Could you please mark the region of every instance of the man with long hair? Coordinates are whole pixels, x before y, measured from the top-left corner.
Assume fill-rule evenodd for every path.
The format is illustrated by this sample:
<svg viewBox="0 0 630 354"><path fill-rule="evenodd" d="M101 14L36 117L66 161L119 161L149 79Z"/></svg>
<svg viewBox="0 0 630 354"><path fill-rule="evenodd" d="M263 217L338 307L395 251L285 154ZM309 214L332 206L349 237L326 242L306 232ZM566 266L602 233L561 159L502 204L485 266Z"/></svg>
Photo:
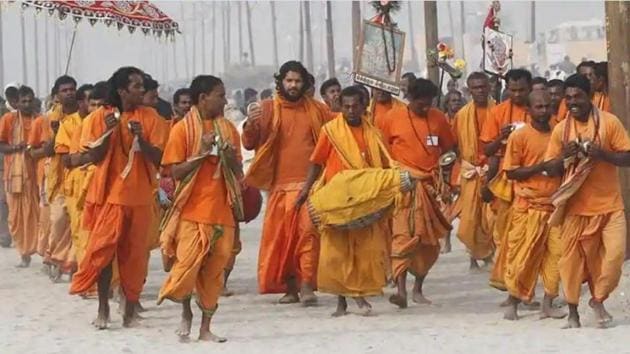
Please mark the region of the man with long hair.
<svg viewBox="0 0 630 354"><path fill-rule="evenodd" d="M318 103L304 94L309 87L308 72L302 64L296 61L289 61L281 66L279 72L275 77L278 94L273 99L261 101L261 108L250 111L242 136L244 148L257 151L246 177L246 183L253 186L270 192L264 222L258 264L258 275L259 289L260 293L286 293L279 303L294 303L300 301L299 293L304 304L311 305L317 301L314 292L316 280L317 259L319 251L317 235L305 208L295 208L295 202L305 181L309 164L309 158L313 151L321 126L332 117L330 111L324 109L324 105Z"/></svg>
<svg viewBox="0 0 630 354"><path fill-rule="evenodd" d="M90 234L85 254L78 271L73 278L70 290L71 294L82 294L98 282L99 305L97 318L93 323L96 328L103 329L107 327L109 319L109 291L112 274L112 263L115 254L120 276L120 283L126 302L123 317L123 326L128 327L134 326L138 319L136 309L146 276L147 268L147 231L152 215L151 211L157 171L160 161L165 140L165 130L156 111L143 105L144 88L142 71L133 67L123 67L116 71L109 80L108 104L93 112L88 124L83 129L81 145L89 147L88 158L96 167L86 198L83 219Z"/></svg>

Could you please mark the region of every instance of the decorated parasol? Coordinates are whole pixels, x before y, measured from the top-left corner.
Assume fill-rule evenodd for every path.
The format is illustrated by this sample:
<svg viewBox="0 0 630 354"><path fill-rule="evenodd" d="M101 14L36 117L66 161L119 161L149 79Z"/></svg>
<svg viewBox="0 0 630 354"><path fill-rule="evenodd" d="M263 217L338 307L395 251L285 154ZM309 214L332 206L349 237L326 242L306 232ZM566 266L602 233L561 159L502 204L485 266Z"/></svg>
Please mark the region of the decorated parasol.
<svg viewBox="0 0 630 354"><path fill-rule="evenodd" d="M32 8L39 12L45 11L51 16L57 17L61 20L72 19L75 25L65 70L67 74L76 36L77 26L81 21L86 20L93 26L98 22L102 22L108 27L113 27L119 30L126 28L130 33L134 33L138 28L146 35L163 36L172 36L180 32L178 24L156 6L148 1L96 1L84 0L46 1L25 0L20 1L22 9Z"/></svg>

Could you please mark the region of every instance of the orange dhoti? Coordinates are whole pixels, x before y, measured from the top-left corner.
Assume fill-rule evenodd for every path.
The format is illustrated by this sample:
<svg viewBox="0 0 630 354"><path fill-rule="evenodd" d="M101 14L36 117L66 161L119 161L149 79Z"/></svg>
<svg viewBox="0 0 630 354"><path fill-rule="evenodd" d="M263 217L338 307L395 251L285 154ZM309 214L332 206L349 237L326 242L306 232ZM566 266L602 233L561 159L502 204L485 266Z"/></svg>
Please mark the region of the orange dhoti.
<svg viewBox="0 0 630 354"><path fill-rule="evenodd" d="M436 262L440 252L440 246L439 239L445 237L451 228L450 224L442 214L436 201L429 194L422 182L418 182L414 193L409 193L405 195L402 205L395 213L393 220L392 252L391 256L393 276L395 280L406 271L417 277L425 277Z"/></svg>
<svg viewBox="0 0 630 354"><path fill-rule="evenodd" d="M38 189L33 179L32 183L26 180L20 193L16 193L6 192L6 198L9 211L8 216L8 221L9 231L13 239L15 247L21 256L29 256L37 253L38 239L38 223L40 211Z"/></svg>
<svg viewBox="0 0 630 354"><path fill-rule="evenodd" d="M316 273L319 251L319 240L306 208L300 208L298 216L296 233L291 232L291 222L295 212L294 205L303 183L294 183L287 186L276 186L270 194L267 204L260 247L258 266L258 281L260 293L283 293L287 291L287 279L295 278L298 284L308 284L315 287L316 283Z"/></svg>
<svg viewBox="0 0 630 354"><path fill-rule="evenodd" d="M491 256L494 251L494 245L492 235L492 228L494 224L489 221L489 216L492 212L488 203L484 203L481 198L481 190L485 172L483 168L475 166L467 161L462 160L462 172L460 196L458 202L463 206L460 215L460 222L457 235L460 240L466 247L470 257L476 260L482 260Z"/></svg>
<svg viewBox="0 0 630 354"><path fill-rule="evenodd" d="M224 287L224 269L232 253L234 237L234 228L229 226L204 224L188 221L180 220L174 244L175 250L164 250L168 255L172 252L175 256L173 265L167 278L160 289L158 300L158 305L165 299L180 302L190 297L194 291L197 297L197 303L205 315L211 315L216 311L218 299Z"/></svg>
<svg viewBox="0 0 630 354"><path fill-rule="evenodd" d="M43 259L43 264L50 264L50 254L48 254L49 238L51 229L50 224L50 205L40 205L40 210L38 226L38 237L37 252Z"/></svg>
<svg viewBox="0 0 630 354"><path fill-rule="evenodd" d="M534 296L534 292L539 275L541 276L545 294L551 297L557 297L560 279L558 269L558 263L561 253L560 228L552 227L547 224L550 215L549 211L530 209L521 211L513 210L510 230L507 237L508 247L504 279L505 285L510 295L526 302L531 301Z"/></svg>
<svg viewBox="0 0 630 354"><path fill-rule="evenodd" d="M505 291L506 289L504 278L505 274L505 270L509 246L507 240L510 225L511 215L511 203L501 199L495 199L496 207L496 217L494 227L493 236L496 248L494 266L490 278L490 285L500 290Z"/></svg>
<svg viewBox="0 0 630 354"><path fill-rule="evenodd" d="M76 267L72 243L72 238L70 220L66 207L66 198L59 196L54 199L49 205L50 215L50 233L47 253L50 257L50 263L59 267L62 273L71 273Z"/></svg>
<svg viewBox="0 0 630 354"><path fill-rule="evenodd" d="M354 230L337 230L329 228L322 230L321 237L321 252L319 258L317 283L319 291L347 297L360 297L381 295L386 282L385 256L382 250L387 249L386 244L387 240L386 236L389 232L387 220L382 220L367 227Z"/></svg>
<svg viewBox="0 0 630 354"><path fill-rule="evenodd" d="M242 251L242 244L240 236L240 228L238 224L237 223L234 234L234 238L231 256L230 257L225 267L225 271L229 273L233 270L235 263L237 255Z"/></svg>
<svg viewBox="0 0 630 354"><path fill-rule="evenodd" d="M626 246L626 223L624 211L616 211L607 214L591 216L572 215L565 217L562 229L562 255L559 262L559 269L563 288L567 303L577 305L579 302L580 290L582 282L588 282L592 298L599 302L606 300L611 292L617 287L621 276Z"/></svg>
<svg viewBox="0 0 630 354"><path fill-rule="evenodd" d="M79 270L73 277L70 290L70 294L79 294L87 292L97 281L102 270L113 262L115 254L119 272L120 284L127 301L138 301L143 287L147 272L146 265L148 255L147 248L147 233L152 213L150 205L134 206L128 206L106 203L101 207L87 204L86 208L95 208L84 215L86 224L91 230L84 258L79 265ZM95 216L93 222L88 218L93 212Z"/></svg>

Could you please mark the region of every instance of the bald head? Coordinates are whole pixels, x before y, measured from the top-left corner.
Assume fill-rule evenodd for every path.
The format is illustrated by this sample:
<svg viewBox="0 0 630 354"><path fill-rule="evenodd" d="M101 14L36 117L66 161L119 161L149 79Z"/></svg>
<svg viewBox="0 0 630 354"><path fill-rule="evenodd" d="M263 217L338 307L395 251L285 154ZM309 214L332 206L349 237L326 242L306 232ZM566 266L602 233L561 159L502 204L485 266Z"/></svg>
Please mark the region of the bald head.
<svg viewBox="0 0 630 354"><path fill-rule="evenodd" d="M548 123L552 113L551 102L551 97L549 93L545 90L536 90L530 92L528 99L528 109L531 117L534 120L541 123Z"/></svg>

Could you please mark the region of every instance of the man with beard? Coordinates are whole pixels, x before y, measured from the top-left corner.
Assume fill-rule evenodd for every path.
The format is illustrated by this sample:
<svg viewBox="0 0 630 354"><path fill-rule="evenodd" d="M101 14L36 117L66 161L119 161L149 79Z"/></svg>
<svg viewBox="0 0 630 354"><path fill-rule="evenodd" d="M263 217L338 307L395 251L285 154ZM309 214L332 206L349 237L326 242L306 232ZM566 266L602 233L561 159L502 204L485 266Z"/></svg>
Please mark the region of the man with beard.
<svg viewBox="0 0 630 354"><path fill-rule="evenodd" d="M486 201L491 200L489 190L495 198L496 218L493 233L494 242L497 249L494 266L490 280L490 285L501 290L506 290L503 278L505 270L505 261L507 254L507 244L506 239L510 221L510 209L512 201L512 186L505 174L500 168L505 151L505 145L509 136L517 127L521 127L530 120L527 108L528 96L531 91L531 85L532 77L530 72L522 69L512 69L506 75L507 88L510 93L510 98L495 107L491 110L487 120L482 129L481 139L485 144L484 151L489 163L488 180L488 186L483 188L482 192Z"/></svg>
<svg viewBox="0 0 630 354"><path fill-rule="evenodd" d="M321 229L321 252L319 262L317 284L320 291L337 295L338 301L337 310L331 315L335 317L344 316L347 312L346 296L354 299L363 315L368 315L371 311L371 306L364 297L381 295L385 285L386 269L382 250L387 248L387 239L385 231L387 219L382 219L368 226L352 230L342 230L327 228ZM311 164L306 182L296 202L299 208L306 200L310 190L318 179L317 188L321 188L343 170L361 170L371 168L383 169L391 167L391 158L378 130L364 119L367 102L360 89L351 86L340 92L342 114L324 125L311 159ZM360 185L367 194L372 186L368 184Z"/></svg>
<svg viewBox="0 0 630 354"><path fill-rule="evenodd" d="M461 162L460 194L459 201L463 206L460 215L460 222L457 233L458 238L466 246L470 259L470 272L479 270L478 260L483 260L486 266L491 264L494 247L492 236L492 212L488 203L482 203L481 190L485 182L487 167L487 159L484 154L481 133L488 122L490 112L495 106L494 101L489 98L490 88L488 76L481 72L470 73L466 83L472 95L472 101L467 104L456 114L453 129L457 143Z"/></svg>
<svg viewBox="0 0 630 354"><path fill-rule="evenodd" d="M340 98L341 86L339 82L336 78L332 78L323 82L320 88L320 94L323 100L332 112L341 112L340 102Z"/></svg>
<svg viewBox="0 0 630 354"><path fill-rule="evenodd" d="M408 93L410 102L406 108L394 108L387 114L382 132L393 158L403 170L408 171L413 178L418 180L414 190L401 201L401 206L394 212L391 245L391 260L393 277L397 284L397 293L388 300L402 309L407 307L407 298L406 281L407 273L413 274L415 278L412 297L413 302L420 304L428 304L432 303L423 295L423 282L429 271L436 262L440 252L440 239L446 236L451 229L451 225L443 215L435 196L441 193L434 177L437 173L439 157L454 147L454 139L449 125L444 114L431 106L438 89L430 80L418 78L410 85Z"/></svg>
<svg viewBox="0 0 630 354"><path fill-rule="evenodd" d="M581 326L578 310L582 282L588 282L591 297L589 304L593 309L599 326L605 327L612 321L612 317L606 310L603 303L617 286L621 276L626 246L626 220L617 167L630 167L630 139L620 120L615 116L599 109L592 103L590 82L586 77L576 74L565 80L566 91L565 96L571 114L554 128L546 154L548 174L555 176L563 176L562 197L566 202L562 207L561 230L562 252L559 264L559 270L565 297L569 307L568 328L577 328Z"/></svg>
<svg viewBox="0 0 630 354"><path fill-rule="evenodd" d="M281 66L279 72L275 77L278 94L274 99L261 101L261 107L249 112L248 119L244 127L242 139L245 149L257 151L246 176L246 183L257 188L269 191L258 262L258 284L260 293L286 293L279 301L284 304L299 302L298 290L305 305L313 305L317 300L314 293L316 279L317 259L319 252L317 235L305 208L295 208L295 202L306 179L309 163L309 157L313 152L322 125L331 118L330 112L304 93L308 88L308 73L302 64L296 61L289 61Z"/></svg>
<svg viewBox="0 0 630 354"><path fill-rule="evenodd" d="M9 230L16 248L22 259L17 267L26 267L30 265L31 257L36 251L38 234L37 230L39 210L38 205L39 199L36 174L36 164L27 151L27 139L33 121L32 104L34 93L30 87L22 86L18 91L17 111L6 113L0 120L0 153L4 154L4 173L3 178L5 185L9 211L8 220Z"/></svg>
<svg viewBox="0 0 630 354"><path fill-rule="evenodd" d="M92 113L91 118L83 129L81 145L89 147L88 158L95 166L94 176L86 197L83 220L90 233L85 255L77 273L73 277L70 290L71 294L84 294L98 281L99 312L93 324L98 330L107 328L109 317L109 303L108 298L112 273L112 263L115 254L119 270L122 290L126 300L123 318L123 327L133 327L138 321L136 309L147 273L147 230L152 219L152 207L157 170L162 154L161 150L166 138L159 115L154 109L143 105L144 92L143 71L133 67L123 67L116 71L109 81L109 106L105 106Z"/></svg>
<svg viewBox="0 0 630 354"><path fill-rule="evenodd" d="M192 102L190 90L187 88L181 88L176 90L173 96L173 104L174 114L172 119L173 121L171 126L175 123L183 118L188 112L192 106Z"/></svg>

